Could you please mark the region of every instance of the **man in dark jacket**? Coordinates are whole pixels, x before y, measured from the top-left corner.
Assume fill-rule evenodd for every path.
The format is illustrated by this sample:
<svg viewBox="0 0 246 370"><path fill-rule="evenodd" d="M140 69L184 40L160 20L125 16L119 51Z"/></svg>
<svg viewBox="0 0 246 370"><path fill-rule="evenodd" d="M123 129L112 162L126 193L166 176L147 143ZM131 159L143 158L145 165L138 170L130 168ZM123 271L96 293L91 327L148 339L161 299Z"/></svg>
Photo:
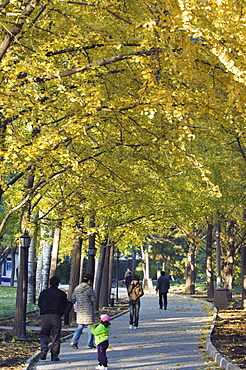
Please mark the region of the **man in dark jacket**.
<svg viewBox="0 0 246 370"><path fill-rule="evenodd" d="M157 279L156 292L157 294L159 291L159 309L162 309L164 303L164 310L168 309L167 308L167 294L170 287L170 282L168 278L166 277L165 276L165 271L161 271L161 276Z"/></svg>
<svg viewBox="0 0 246 370"><path fill-rule="evenodd" d="M60 346L61 326L62 322L61 318L71 306L70 302L67 299L67 294L58 288L60 282L58 276L53 276L50 280L50 287L42 291L39 296L38 303L39 309L40 307L41 321L40 341L41 347L41 359L45 360L47 355L48 349L49 339L52 335L51 360L54 361L59 361Z"/></svg>

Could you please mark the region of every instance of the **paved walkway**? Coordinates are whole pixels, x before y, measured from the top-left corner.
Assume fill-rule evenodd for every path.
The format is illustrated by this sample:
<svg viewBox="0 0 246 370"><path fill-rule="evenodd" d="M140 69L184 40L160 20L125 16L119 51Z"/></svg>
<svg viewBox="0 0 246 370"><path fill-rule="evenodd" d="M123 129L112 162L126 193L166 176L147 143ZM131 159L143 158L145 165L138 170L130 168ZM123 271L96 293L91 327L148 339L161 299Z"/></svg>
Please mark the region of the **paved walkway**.
<svg viewBox="0 0 246 370"><path fill-rule="evenodd" d="M110 348L107 353L110 370L116 369L147 370L178 370L219 369L206 354L205 349L206 336L211 326L213 312L210 306L205 303L191 299L185 299L180 296L170 295L168 298L168 310L158 310L158 297L153 293L147 293L141 298L140 321L138 330L129 330L129 313L120 316L112 320L110 335ZM97 364L97 354L96 350L86 349L87 335L86 332L81 335L78 350L71 349L69 345L69 341L62 343L60 357L61 361L56 363L50 361L50 353L47 358L44 362L40 360L34 364L34 370L66 370L70 369L83 370L93 370Z"/></svg>

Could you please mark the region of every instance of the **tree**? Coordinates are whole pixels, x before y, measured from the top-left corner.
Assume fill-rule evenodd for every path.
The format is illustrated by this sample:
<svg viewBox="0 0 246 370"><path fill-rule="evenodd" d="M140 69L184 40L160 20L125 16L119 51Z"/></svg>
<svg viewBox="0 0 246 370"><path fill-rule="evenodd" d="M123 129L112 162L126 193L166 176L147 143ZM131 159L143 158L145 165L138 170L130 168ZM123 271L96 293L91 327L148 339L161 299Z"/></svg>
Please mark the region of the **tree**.
<svg viewBox="0 0 246 370"><path fill-rule="evenodd" d="M35 212L38 206L43 213L45 221L51 224L61 219L64 231L61 235L60 254L69 253L72 249L66 245L67 238L66 231L80 216L87 220L92 209L96 211L99 245L106 233L115 241L121 236L120 246L123 251L130 245L141 245L147 233L151 235L154 229L158 232L175 225L190 232L193 224L200 226L218 211L236 220L245 202L243 197L244 183L244 130L245 94L244 73L244 44L234 35L242 35L244 24L239 5L211 3L211 7L198 1L183 2L166 4L162 1L150 2L103 0L99 3L93 0L89 3L33 0L25 4L9 2L2 3L3 18L0 36L3 40L0 50L2 68L0 90L2 98L0 124L1 150L1 195L5 203L5 212L0 228L2 232L10 215L27 205L30 212ZM25 178L29 175L33 176L33 186L23 193Z"/></svg>

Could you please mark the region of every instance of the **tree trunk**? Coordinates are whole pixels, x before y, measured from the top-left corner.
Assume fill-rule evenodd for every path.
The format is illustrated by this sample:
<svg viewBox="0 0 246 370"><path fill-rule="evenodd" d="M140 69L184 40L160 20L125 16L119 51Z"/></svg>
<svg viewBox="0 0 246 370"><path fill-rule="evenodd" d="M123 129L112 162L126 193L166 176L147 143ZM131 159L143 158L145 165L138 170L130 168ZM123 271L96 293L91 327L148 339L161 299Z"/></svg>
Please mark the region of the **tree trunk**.
<svg viewBox="0 0 246 370"><path fill-rule="evenodd" d="M228 228L228 242L227 261L225 279L225 287L228 288L229 293L228 291L229 296L228 297L230 301L232 298L233 277L234 258L235 252L235 234L234 229L235 225L235 221L230 221L230 224Z"/></svg>
<svg viewBox="0 0 246 370"><path fill-rule="evenodd" d="M28 271L25 269L28 269L28 248L27 250L21 247L21 244L19 248L18 273L18 277L16 297L16 305L14 321L13 330L13 335L19 337L24 334L22 331L24 325L22 325L26 317L23 316L26 311L27 295L27 288L26 284L28 279ZM26 225L30 220L30 211L31 205L30 200L22 210L20 221L20 231L22 232L26 229ZM28 174L26 178L26 183L25 188L30 189L33 187L34 177L32 174Z"/></svg>
<svg viewBox="0 0 246 370"><path fill-rule="evenodd" d="M135 249L133 249L132 254L132 273L134 274L135 269L136 265L136 253Z"/></svg>
<svg viewBox="0 0 246 370"><path fill-rule="evenodd" d="M72 294L76 286L79 285L80 279L81 258L82 244L83 240L81 236L82 230L83 222L77 222L74 228L75 234L73 241L72 256L71 260L70 277L69 282L68 299L70 302L72 295ZM69 314L69 320L75 320L75 314L73 310L71 310Z"/></svg>
<svg viewBox="0 0 246 370"><path fill-rule="evenodd" d="M72 254L71 263L70 276L69 285L68 298L70 301L73 292L75 288L79 283L80 271L81 251L82 245L82 238L79 236L75 236L73 242Z"/></svg>
<svg viewBox="0 0 246 370"><path fill-rule="evenodd" d="M90 233L89 238L88 258L87 265L87 269L86 273L92 275L93 279L92 283L94 283L95 269L95 256L96 252L95 243L95 233ZM92 215L89 222L89 226L90 228L94 228L95 226L95 217L96 216Z"/></svg>
<svg viewBox="0 0 246 370"><path fill-rule="evenodd" d="M40 292L41 292L43 285L42 269L43 263L43 254L41 249L40 249L37 260L36 275L36 289Z"/></svg>
<svg viewBox="0 0 246 370"><path fill-rule="evenodd" d="M42 249L43 257L42 276L42 288L41 290L47 289L49 285L49 278L50 272L51 258L52 246L49 240L53 235L53 230L51 229L48 231L49 235L49 239L47 240L42 240L41 242L43 247ZM46 236L44 235L43 235L44 237Z"/></svg>
<svg viewBox="0 0 246 370"><path fill-rule="evenodd" d="M213 241L213 225L210 223L208 223L207 231L206 248L206 272L207 292L207 298L213 298L214 296L214 289L213 274L212 261Z"/></svg>
<svg viewBox="0 0 246 370"><path fill-rule="evenodd" d="M217 288L221 288L221 281L222 283L221 274L221 250L220 235L221 229L219 220L217 220L216 227L216 269L217 273L216 278L216 284Z"/></svg>
<svg viewBox="0 0 246 370"><path fill-rule="evenodd" d="M110 297L112 285L113 275L113 271L114 255L114 245L112 242L109 247L110 248L109 257L109 267L108 284L108 302L110 302Z"/></svg>
<svg viewBox="0 0 246 370"><path fill-rule="evenodd" d="M37 268L36 255L36 250L38 231L38 211L34 216L34 226L35 224L33 235L30 246L29 250L28 269L28 283L27 298L27 302L30 303L35 304L36 302L36 272Z"/></svg>
<svg viewBox="0 0 246 370"><path fill-rule="evenodd" d="M24 252L23 254L23 249L20 245L19 247L18 254L18 284L16 294L16 305L14 321L13 328L13 336L15 336L19 338L21 335L22 311L23 313L23 288L22 290L23 284L23 266L21 262L22 260L23 262L23 258Z"/></svg>
<svg viewBox="0 0 246 370"><path fill-rule="evenodd" d="M80 270L79 283L79 285L82 281L83 276L84 260L84 254L82 252L83 248L82 246L81 253Z"/></svg>
<svg viewBox="0 0 246 370"><path fill-rule="evenodd" d="M55 276L56 274L57 264L58 256L59 246L61 231L61 227L62 223L61 221L57 221L54 234L53 245L51 259L50 277Z"/></svg>
<svg viewBox="0 0 246 370"><path fill-rule="evenodd" d="M246 309L246 245L243 245L241 251L241 272L242 290L242 307L245 311Z"/></svg>
<svg viewBox="0 0 246 370"><path fill-rule="evenodd" d="M97 269L95 284L95 292L97 299L96 310L100 309L99 308L99 300L101 288L102 282L102 278L104 263L106 252L106 245L103 243L101 246L100 252Z"/></svg>
<svg viewBox="0 0 246 370"><path fill-rule="evenodd" d="M194 241L193 241L189 243L189 245L188 258L186 270L186 282L185 293L190 294L195 294L195 265L196 249L196 245Z"/></svg>
<svg viewBox="0 0 246 370"><path fill-rule="evenodd" d="M15 260L16 256L17 247L13 247L12 249L11 247L11 267L12 265L11 271L11 275L10 286L14 286L14 281L16 269L16 262L15 264L16 258Z"/></svg>
<svg viewBox="0 0 246 370"><path fill-rule="evenodd" d="M241 250L241 289L242 303L242 307L245 311L246 309L246 248L245 241L244 243ZM244 224L245 225L246 217L246 209L244 209L243 216L243 220ZM244 225L244 234L245 236L245 227Z"/></svg>
<svg viewBox="0 0 246 370"><path fill-rule="evenodd" d="M102 274L102 279L100 292L99 301L99 307L108 307L109 302L108 299L109 293L108 289L109 283L109 268L110 250L110 246L107 245L106 248L106 252L105 256L103 269Z"/></svg>
<svg viewBox="0 0 246 370"><path fill-rule="evenodd" d="M36 304L36 270L37 266L36 259L36 251L35 246L37 238L34 236L31 241L30 247L29 249L28 268L28 279L27 298L27 303Z"/></svg>
<svg viewBox="0 0 246 370"><path fill-rule="evenodd" d="M146 278L146 256L144 248L144 246L141 246L142 262L143 278L143 282Z"/></svg>

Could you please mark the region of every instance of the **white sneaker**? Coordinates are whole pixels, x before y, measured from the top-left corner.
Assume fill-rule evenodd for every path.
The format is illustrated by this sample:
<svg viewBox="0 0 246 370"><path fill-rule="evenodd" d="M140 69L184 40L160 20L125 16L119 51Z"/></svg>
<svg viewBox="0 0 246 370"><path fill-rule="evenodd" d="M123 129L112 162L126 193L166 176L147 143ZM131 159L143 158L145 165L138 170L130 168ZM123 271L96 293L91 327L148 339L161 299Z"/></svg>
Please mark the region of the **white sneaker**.
<svg viewBox="0 0 246 370"><path fill-rule="evenodd" d="M101 365L98 365L94 368L97 370L101 370L105 368Z"/></svg>
<svg viewBox="0 0 246 370"><path fill-rule="evenodd" d="M135 330L138 328L135 326L132 328Z"/></svg>
<svg viewBox="0 0 246 370"><path fill-rule="evenodd" d="M133 329L133 325L129 325L129 329Z"/></svg>

